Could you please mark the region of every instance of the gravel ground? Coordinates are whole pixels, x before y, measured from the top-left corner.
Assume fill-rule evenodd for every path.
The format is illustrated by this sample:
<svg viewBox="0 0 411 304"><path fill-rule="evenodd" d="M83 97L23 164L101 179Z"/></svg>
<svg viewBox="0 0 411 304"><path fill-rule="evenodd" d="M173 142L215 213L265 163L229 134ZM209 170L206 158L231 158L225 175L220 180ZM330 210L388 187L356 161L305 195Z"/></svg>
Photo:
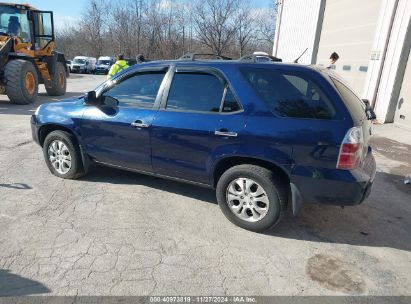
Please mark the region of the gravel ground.
<svg viewBox="0 0 411 304"><path fill-rule="evenodd" d="M58 100L47 96L43 92L37 105L19 106L10 104L4 96L0 101L0 296L35 295L302 295L411 295L411 186L403 183L404 175L411 172L411 146L378 136L379 126L373 140L378 164L378 172L371 196L360 206L343 208L328 206L305 205L297 218L287 216L274 231L266 234L257 234L243 230L229 223L220 212L213 192L206 189L107 168L97 168L84 178L74 181L60 179L50 174L44 162L41 150L31 139L29 118L38 104ZM102 82L105 76L76 75L68 80L69 97L78 95ZM411 132L400 129L407 138Z"/></svg>

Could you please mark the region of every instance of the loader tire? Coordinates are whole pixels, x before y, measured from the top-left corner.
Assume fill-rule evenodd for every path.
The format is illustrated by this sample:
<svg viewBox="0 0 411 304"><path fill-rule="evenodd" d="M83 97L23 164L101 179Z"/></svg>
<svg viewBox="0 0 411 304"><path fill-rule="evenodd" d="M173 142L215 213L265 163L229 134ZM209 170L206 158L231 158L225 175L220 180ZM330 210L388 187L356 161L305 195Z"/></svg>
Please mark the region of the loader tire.
<svg viewBox="0 0 411 304"><path fill-rule="evenodd" d="M65 95L66 91L67 82L66 71L62 63L61 62L57 62L55 66L55 70L51 75L51 80L49 81L45 81L45 87L48 95L53 96L60 96Z"/></svg>
<svg viewBox="0 0 411 304"><path fill-rule="evenodd" d="M36 101L38 93L38 75L36 70L34 66L31 62L25 60L17 59L18 60L13 60L8 63L5 68L5 75L6 93L12 103L19 104L23 105L32 103Z"/></svg>

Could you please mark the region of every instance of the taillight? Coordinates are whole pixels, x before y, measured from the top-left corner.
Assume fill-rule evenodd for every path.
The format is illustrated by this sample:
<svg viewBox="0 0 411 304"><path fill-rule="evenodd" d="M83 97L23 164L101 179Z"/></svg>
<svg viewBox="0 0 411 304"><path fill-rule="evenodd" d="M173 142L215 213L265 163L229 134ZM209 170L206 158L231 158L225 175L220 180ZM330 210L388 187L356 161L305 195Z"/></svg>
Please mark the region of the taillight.
<svg viewBox="0 0 411 304"><path fill-rule="evenodd" d="M363 153L364 141L362 129L361 127L354 127L349 129L343 140L341 144L340 151L337 164L337 169L350 170L357 168L360 164L363 158Z"/></svg>

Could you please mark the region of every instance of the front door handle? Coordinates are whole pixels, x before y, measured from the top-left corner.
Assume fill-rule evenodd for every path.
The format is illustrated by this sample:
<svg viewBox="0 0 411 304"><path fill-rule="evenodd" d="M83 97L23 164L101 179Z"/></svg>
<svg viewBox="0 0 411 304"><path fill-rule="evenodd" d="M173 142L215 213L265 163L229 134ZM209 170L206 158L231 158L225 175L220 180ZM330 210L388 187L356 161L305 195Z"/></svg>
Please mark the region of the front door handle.
<svg viewBox="0 0 411 304"><path fill-rule="evenodd" d="M227 129L219 129L221 130L216 130L214 134L218 136L229 137L237 137L238 134L235 132L228 131Z"/></svg>
<svg viewBox="0 0 411 304"><path fill-rule="evenodd" d="M135 122L131 123L132 128L133 127L140 128L148 128L149 126L150 125L146 124L141 120L136 120Z"/></svg>

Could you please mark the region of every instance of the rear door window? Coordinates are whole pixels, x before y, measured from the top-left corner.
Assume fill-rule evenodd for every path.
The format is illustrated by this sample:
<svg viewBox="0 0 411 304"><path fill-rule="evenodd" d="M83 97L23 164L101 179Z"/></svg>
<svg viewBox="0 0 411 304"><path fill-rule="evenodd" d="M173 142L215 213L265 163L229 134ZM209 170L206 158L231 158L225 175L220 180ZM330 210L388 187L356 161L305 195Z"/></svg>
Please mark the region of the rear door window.
<svg viewBox="0 0 411 304"><path fill-rule="evenodd" d="M257 93L267 105L272 112L279 116L284 117L318 119L335 119L336 111L330 100L319 86L312 80L304 75L293 72L256 68L242 68L241 71L243 75Z"/></svg>
<svg viewBox="0 0 411 304"><path fill-rule="evenodd" d="M176 72L173 78L168 97L166 108L168 110L172 110L196 112L233 112L237 111L241 108L230 88L227 85L224 80L212 74L203 72Z"/></svg>

